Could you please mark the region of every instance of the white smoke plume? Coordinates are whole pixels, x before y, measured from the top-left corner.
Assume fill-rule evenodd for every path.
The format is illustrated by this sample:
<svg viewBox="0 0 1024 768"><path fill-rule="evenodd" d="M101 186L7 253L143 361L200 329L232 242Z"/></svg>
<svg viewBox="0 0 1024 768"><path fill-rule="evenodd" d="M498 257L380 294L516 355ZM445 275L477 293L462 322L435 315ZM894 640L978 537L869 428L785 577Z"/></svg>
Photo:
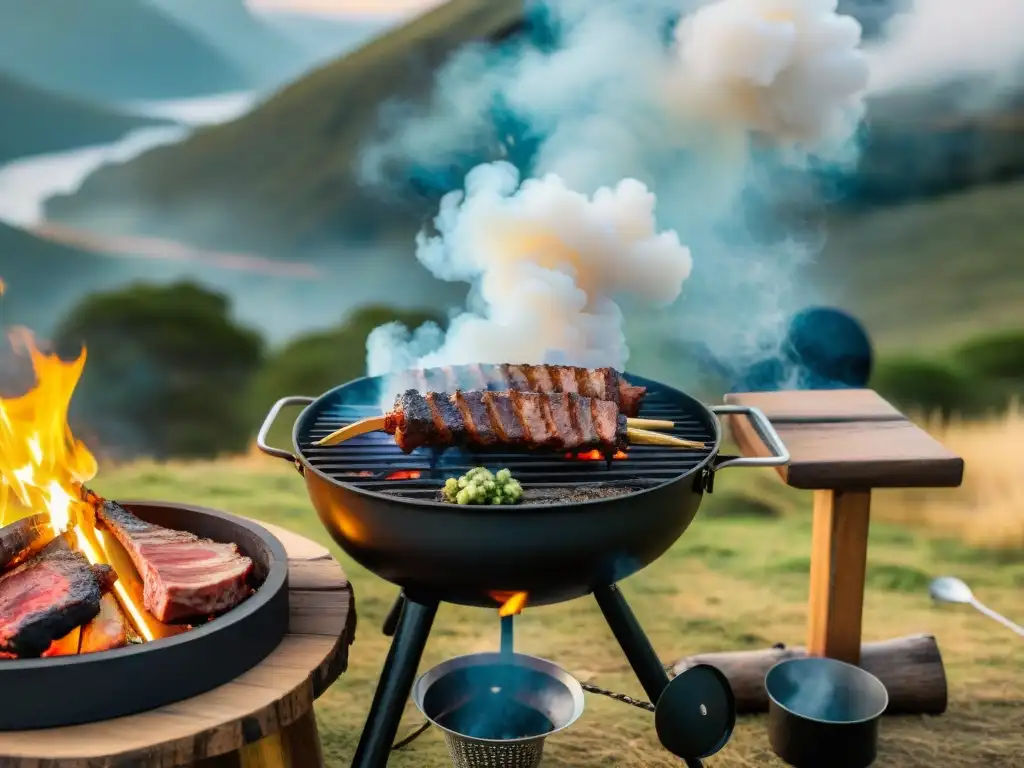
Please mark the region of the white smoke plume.
<svg viewBox="0 0 1024 768"><path fill-rule="evenodd" d="M690 269L690 252L678 242L677 231L696 254L695 291L673 306L699 314L704 341L729 355L726 344L764 346L766 335L780 341L797 268L806 262L810 241L792 237L768 246L749 228L781 193L773 175L780 167L805 168L807 157L841 158L849 152L867 77L857 21L837 14L835 0L554 0L546 3L560 23L560 38L553 49L525 45L497 59L479 46L455 57L438 76L430 109L422 114L403 109L393 135L364 152L362 173L367 183L380 183L389 161L429 170L493 132L491 108L499 103L539 142L529 164L533 177L520 186L509 165L486 165L471 172L464 195L446 197L436 224L441 236L419 239L418 257L438 278L472 284L472 304L452 321L446 337L438 328L405 329L394 325L377 329L368 340L368 367L374 375L418 365L469 362L541 362L557 352L565 362L622 367L630 353L623 329L623 314L632 318L649 306L674 302ZM516 150L508 137L492 136L487 149ZM679 327L692 330L696 326L679 308ZM663 323L644 336L675 333ZM676 21L674 34L667 34L666 20ZM746 197L759 198L752 214Z"/></svg>
<svg viewBox="0 0 1024 768"><path fill-rule="evenodd" d="M444 338L434 325L412 332L396 322L374 330L367 341L369 375L381 375L410 367L505 362L539 363L556 362L591 367L608 365L623 369L629 354L622 326L623 314L616 299L627 295L647 304L666 305L677 299L691 270L691 256L674 231L658 231L654 216L655 198L643 184L631 178L587 196L570 190L557 175L522 181L513 165L501 162L476 167L466 179L465 189L445 196L436 222L437 236L420 235L417 256L438 278L468 282L474 287L470 310L454 318Z"/></svg>
<svg viewBox="0 0 1024 768"><path fill-rule="evenodd" d="M868 49L871 72L870 89L871 93L883 93L903 89L935 86L960 78L982 78L993 88L1024 82L1024 1L1015 0L915 0L909 10L892 18L884 30L884 40Z"/></svg>
<svg viewBox="0 0 1024 768"><path fill-rule="evenodd" d="M812 151L844 146L863 114L862 95L868 81L868 67L860 46L861 26L854 18L836 14L837 0L717 0L683 19L676 32L679 71L675 75L682 101L680 119L712 120L720 129L750 131L780 143L803 146Z"/></svg>

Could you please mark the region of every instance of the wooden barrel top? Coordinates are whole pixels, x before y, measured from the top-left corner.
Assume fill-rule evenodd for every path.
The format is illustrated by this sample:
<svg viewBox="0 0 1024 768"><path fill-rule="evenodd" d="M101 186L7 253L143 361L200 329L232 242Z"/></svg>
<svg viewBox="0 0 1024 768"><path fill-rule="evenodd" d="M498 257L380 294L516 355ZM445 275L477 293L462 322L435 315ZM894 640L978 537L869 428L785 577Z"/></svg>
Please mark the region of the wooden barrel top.
<svg viewBox="0 0 1024 768"><path fill-rule="evenodd" d="M111 768L149 766L169 768L234 751L288 726L308 712L314 702L345 670L355 630L355 610L352 589L340 565L323 546L279 527L258 522L280 540L288 553L290 616L288 632L278 647L261 663L233 681L198 696L154 710L117 719L69 727L28 731L0 732L0 768ZM54 691L54 695L103 696L102 691Z"/></svg>

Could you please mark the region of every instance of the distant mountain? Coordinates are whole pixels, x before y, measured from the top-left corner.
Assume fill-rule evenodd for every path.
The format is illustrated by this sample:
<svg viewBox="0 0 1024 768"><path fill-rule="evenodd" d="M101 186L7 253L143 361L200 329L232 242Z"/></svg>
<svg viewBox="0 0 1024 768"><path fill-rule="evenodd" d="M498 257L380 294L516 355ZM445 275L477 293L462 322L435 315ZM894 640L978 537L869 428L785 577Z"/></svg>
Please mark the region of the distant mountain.
<svg viewBox="0 0 1024 768"><path fill-rule="evenodd" d="M116 232L141 232L184 240L216 248L223 246L270 254L335 251L343 238L370 241L383 234L401 238L407 246L410 234L419 228L425 206L404 207L370 198L355 181L353 171L363 142L378 125L380 106L392 97L429 94L435 69L465 42L500 38L523 22L520 0L452 0L288 86L240 120L201 131L182 144L153 150L129 163L102 169L88 178L77 195L53 199L46 209L50 216ZM405 224L395 227L396 214Z"/></svg>
<svg viewBox="0 0 1024 768"><path fill-rule="evenodd" d="M112 102L136 99L181 98L249 88L252 80L222 52L144 0L0 0L0 70L36 85L90 99Z"/></svg>
<svg viewBox="0 0 1024 768"><path fill-rule="evenodd" d="M301 46L305 53L315 61L322 61L347 53L395 25L394 19L383 17L372 18L327 16L303 13L273 12L268 11L260 14L266 23L279 30L291 40Z"/></svg>
<svg viewBox="0 0 1024 768"><path fill-rule="evenodd" d="M0 74L0 115L4 116L0 124L0 164L24 156L61 151L78 147L115 141L129 131L160 122L146 118L123 114L112 109L27 85L13 78Z"/></svg>
<svg viewBox="0 0 1024 768"><path fill-rule="evenodd" d="M250 11L243 0L147 0L154 6L224 53L259 85L275 85L300 74L313 59L301 44L259 16Z"/></svg>

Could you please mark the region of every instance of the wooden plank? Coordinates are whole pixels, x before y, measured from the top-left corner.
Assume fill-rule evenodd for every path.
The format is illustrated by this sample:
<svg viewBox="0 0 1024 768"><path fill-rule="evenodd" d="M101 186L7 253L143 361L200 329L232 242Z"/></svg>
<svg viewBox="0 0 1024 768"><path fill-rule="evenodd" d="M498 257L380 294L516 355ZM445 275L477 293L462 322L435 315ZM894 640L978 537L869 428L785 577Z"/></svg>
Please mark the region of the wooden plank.
<svg viewBox="0 0 1024 768"><path fill-rule="evenodd" d="M815 656L825 656L854 664L860 661L861 631L870 511L870 491L822 491L815 492L814 502L809 596L808 653Z"/></svg>
<svg viewBox="0 0 1024 768"><path fill-rule="evenodd" d="M56 729L0 733L0 768L93 768L102 767L162 768L193 764L206 759L226 755L224 766L235 766L229 761L244 756L248 762L239 763L239 768L277 765L257 762L295 754L301 762L283 763L282 768L318 768L319 742L288 747L288 739L308 740L315 731L315 720L302 722L312 711L312 702L344 672L356 624L352 589L340 566L323 546L274 526L266 526L284 544L289 556L290 631L279 646L260 664L229 683L204 694L159 709L114 720ZM239 753L245 746L259 743L260 747ZM295 723L295 737L289 729Z"/></svg>
<svg viewBox="0 0 1024 768"><path fill-rule="evenodd" d="M783 480L793 487L809 489L852 489L908 487L956 487L962 483L964 462L869 389L815 392L740 393L726 396L727 403L760 407L771 420L791 455L790 465L777 469ZM768 451L745 416L731 416L726 423L744 455L767 456Z"/></svg>

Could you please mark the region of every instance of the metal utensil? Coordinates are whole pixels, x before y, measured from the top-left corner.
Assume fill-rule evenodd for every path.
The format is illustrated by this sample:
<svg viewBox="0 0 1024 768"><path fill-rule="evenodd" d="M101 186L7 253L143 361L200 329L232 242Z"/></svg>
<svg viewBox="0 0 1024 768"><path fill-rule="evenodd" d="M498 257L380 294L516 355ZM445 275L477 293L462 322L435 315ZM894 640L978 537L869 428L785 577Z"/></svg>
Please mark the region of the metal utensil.
<svg viewBox="0 0 1024 768"><path fill-rule="evenodd" d="M957 577L945 576L934 579L929 586L929 593L934 600L944 602L970 605L986 616L998 622L1017 634L1024 637L1024 627L1020 626L980 602L966 583Z"/></svg>

